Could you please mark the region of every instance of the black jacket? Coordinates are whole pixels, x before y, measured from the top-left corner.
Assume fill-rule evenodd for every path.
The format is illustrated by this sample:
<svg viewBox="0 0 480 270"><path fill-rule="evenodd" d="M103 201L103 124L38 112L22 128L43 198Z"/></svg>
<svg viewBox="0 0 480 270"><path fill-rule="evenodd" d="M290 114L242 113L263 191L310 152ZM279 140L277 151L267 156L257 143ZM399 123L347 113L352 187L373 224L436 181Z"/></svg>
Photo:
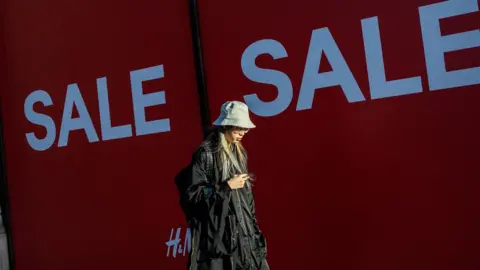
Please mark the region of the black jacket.
<svg viewBox="0 0 480 270"><path fill-rule="evenodd" d="M208 141L204 142L194 154L192 162L192 177L187 189L187 197L194 210L192 228L192 249L189 256L189 269L197 269L197 264L216 259L229 259L233 264L250 266L257 265L266 259L266 241L259 228L256 220L254 199L250 184L241 189L231 190L227 183L227 179L221 179L221 175L216 166L218 159L215 152L217 140L215 133Z"/></svg>

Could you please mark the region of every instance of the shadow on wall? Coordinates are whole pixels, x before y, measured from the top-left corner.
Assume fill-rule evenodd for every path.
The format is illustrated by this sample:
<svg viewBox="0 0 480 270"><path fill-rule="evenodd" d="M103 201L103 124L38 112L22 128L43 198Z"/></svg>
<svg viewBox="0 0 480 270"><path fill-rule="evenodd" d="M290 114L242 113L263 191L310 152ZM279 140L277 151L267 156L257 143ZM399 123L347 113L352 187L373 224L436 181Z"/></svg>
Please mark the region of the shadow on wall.
<svg viewBox="0 0 480 270"><path fill-rule="evenodd" d="M9 260L8 249L7 238L3 221L1 213L1 206L0 208L0 270L8 270L9 268Z"/></svg>

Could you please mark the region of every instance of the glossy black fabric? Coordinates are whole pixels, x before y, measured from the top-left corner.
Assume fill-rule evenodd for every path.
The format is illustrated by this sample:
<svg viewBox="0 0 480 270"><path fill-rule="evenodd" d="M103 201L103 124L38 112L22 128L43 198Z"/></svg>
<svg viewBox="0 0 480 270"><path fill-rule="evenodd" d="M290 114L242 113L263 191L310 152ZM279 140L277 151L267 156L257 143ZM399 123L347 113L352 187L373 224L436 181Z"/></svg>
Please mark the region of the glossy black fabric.
<svg viewBox="0 0 480 270"><path fill-rule="evenodd" d="M202 144L193 156L191 182L187 190L188 201L194 206L194 214L195 224L192 228L193 237L192 250L190 254L188 269L197 270L229 270L246 269L250 270L269 269L266 260L266 241L257 224L254 199L251 187L246 185L243 189L231 190L225 180L229 179L220 179L221 172L217 170L215 165L218 160L215 150L218 137L214 133L210 139Z"/></svg>

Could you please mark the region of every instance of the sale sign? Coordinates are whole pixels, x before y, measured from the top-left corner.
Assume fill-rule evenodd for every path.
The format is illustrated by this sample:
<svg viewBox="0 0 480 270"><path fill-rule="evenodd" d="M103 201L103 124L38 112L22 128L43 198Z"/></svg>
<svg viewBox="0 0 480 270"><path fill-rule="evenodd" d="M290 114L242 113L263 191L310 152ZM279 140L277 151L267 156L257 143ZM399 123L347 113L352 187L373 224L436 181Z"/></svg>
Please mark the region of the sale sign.
<svg viewBox="0 0 480 270"><path fill-rule="evenodd" d="M429 91L440 90L480 84L480 67L473 67L451 71L447 71L444 53L480 47L480 32L476 30L468 31L442 36L440 29L440 19L450 18L479 11L476 0L469 1L450 1L418 7L419 13ZM312 109L314 94L317 89L335 86L340 86L348 102L360 102L366 99L338 45L328 27L323 27L312 31L299 92L296 111ZM244 51L241 59L242 71L245 77L254 82L273 85L278 89L278 96L272 101L264 102L255 94L245 95L245 100L250 106L255 114L262 116L274 116L284 111L291 104L293 95L293 85L288 75L278 70L261 68L257 66L255 60L261 55L268 55L274 59L280 59L288 57L287 49L278 41L273 39L262 39L251 44ZM393 80L387 80L378 15L361 20L362 33L369 84L369 95L372 100L419 93L423 92L421 76L412 77ZM332 68L330 72L317 72L323 55L328 60Z"/></svg>
<svg viewBox="0 0 480 270"><path fill-rule="evenodd" d="M0 73L0 92L15 265L16 270L184 269L194 241L178 202L174 176L190 161L191 155L202 139L201 113L196 74L205 73L212 122L226 100L241 100L249 105L255 127L243 139L249 154L249 167L256 176L254 187L257 219L268 244L267 259L272 269L471 270L480 268L479 168L480 136L480 40L478 0L330 1L198 1L203 59L194 58L192 42L191 20L187 1L23 1L6 0L1 14L3 19ZM194 63L204 63L205 70L196 70Z"/></svg>
<svg viewBox="0 0 480 270"><path fill-rule="evenodd" d="M478 169L480 145L480 127L475 124L480 113L480 56L479 5L478 0L422 1L244 1L240 4L217 1L200 2L201 22L209 97L211 109L214 113L225 100L243 100L250 106L257 128L246 135L245 142L250 154L250 167L257 175L256 190L258 220L269 242L269 262L273 269L475 269L479 267L480 221L477 214L480 204L478 197L480 173Z"/></svg>
<svg viewBox="0 0 480 270"><path fill-rule="evenodd" d="M178 199L173 177L190 159L191 154L202 139L202 130L196 85L188 6L186 1L129 1L118 2L52 1L9 1L5 13L5 35L7 79L6 86L2 91L2 103L6 150L7 179L9 188L14 255L17 270L54 269L184 269L186 261L173 260L165 255L167 251L166 240L172 226L184 226L184 218L180 208L176 207Z"/></svg>

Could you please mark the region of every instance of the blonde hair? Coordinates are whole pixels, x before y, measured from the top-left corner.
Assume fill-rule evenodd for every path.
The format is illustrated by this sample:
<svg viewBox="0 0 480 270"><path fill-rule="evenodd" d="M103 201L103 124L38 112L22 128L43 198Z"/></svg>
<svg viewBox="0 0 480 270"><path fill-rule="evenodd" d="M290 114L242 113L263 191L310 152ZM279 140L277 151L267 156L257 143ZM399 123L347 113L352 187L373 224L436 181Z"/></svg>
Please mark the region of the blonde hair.
<svg viewBox="0 0 480 270"><path fill-rule="evenodd" d="M217 156L217 160L216 165L221 177L220 181L224 181L228 180L232 177L237 174L243 174L248 173L247 162L247 157L246 150L240 142L234 143L229 143L226 137L225 133L231 129L229 128L221 127L216 129L219 132L213 132L208 136L211 141L213 135L217 133L218 139L218 143L214 150ZM251 181L249 179L246 183L247 185L251 185Z"/></svg>

